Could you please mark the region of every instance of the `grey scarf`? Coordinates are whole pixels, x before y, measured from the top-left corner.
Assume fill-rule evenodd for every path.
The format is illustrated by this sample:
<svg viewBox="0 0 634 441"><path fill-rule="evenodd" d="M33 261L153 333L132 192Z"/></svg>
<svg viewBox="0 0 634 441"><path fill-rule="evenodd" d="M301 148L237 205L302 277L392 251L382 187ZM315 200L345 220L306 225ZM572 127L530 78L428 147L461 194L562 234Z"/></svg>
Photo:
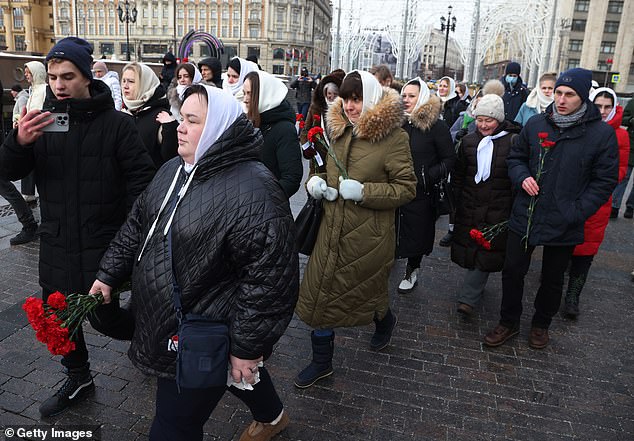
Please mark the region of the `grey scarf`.
<svg viewBox="0 0 634 441"><path fill-rule="evenodd" d="M571 114L567 115L562 115L557 112L556 106L553 106L553 111L551 117L553 121L560 129L564 129L572 126L578 123L584 115L587 109L587 104L585 101L580 108L576 111Z"/></svg>

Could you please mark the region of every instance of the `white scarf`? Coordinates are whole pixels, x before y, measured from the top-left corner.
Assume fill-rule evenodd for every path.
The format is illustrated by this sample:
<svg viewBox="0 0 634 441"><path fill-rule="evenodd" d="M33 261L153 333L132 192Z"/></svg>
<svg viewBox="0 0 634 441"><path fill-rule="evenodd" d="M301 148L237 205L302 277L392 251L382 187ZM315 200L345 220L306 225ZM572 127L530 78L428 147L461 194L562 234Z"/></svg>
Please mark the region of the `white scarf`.
<svg viewBox="0 0 634 441"><path fill-rule="evenodd" d="M526 102L527 107L531 108L536 109L537 113L543 113L548 106L554 101L554 98L545 96L540 89L538 85L531 92L528 96Z"/></svg>
<svg viewBox="0 0 634 441"><path fill-rule="evenodd" d="M160 80L150 67L142 63L133 62L125 66L122 72L124 72L130 65L135 64L140 67L140 78L137 78L137 93L135 99L129 99L123 96L123 100L125 104L126 109L130 112L137 110L144 106L149 99L153 96L157 88L160 84Z"/></svg>
<svg viewBox="0 0 634 441"><path fill-rule="evenodd" d="M257 71L259 78L259 92L258 111L260 114L277 107L285 100L288 93L288 89L284 83L280 79L269 73L264 71Z"/></svg>
<svg viewBox="0 0 634 441"><path fill-rule="evenodd" d="M417 80L420 85L420 90L419 94L418 99L411 113L413 113L419 108L424 105L429 101L430 97L430 92L429 88L424 80L423 81L420 77L416 77L406 83L403 89L411 83ZM405 113L408 117L410 114Z"/></svg>
<svg viewBox="0 0 634 441"><path fill-rule="evenodd" d="M477 172L474 178L476 184L487 180L490 176L494 144L492 141L508 134L508 131L503 131L495 135L485 136L479 143L477 149Z"/></svg>
<svg viewBox="0 0 634 441"><path fill-rule="evenodd" d="M449 90L448 94L444 97L443 97L438 94L439 97L443 103L452 99L456 97L457 95L455 89L455 81L452 77L444 76L446 77L443 77L439 80L438 84L440 84L440 81L445 80L445 79L449 81Z"/></svg>
<svg viewBox="0 0 634 441"><path fill-rule="evenodd" d="M605 87L601 87L596 89L590 94L589 98L593 103L597 95L602 92L607 92L611 94L613 98L613 102L614 104L612 109L610 113L604 121L608 122L612 120L616 113L618 103L618 99L616 93L610 88Z"/></svg>
<svg viewBox="0 0 634 441"><path fill-rule="evenodd" d="M202 82L202 76L200 72L194 63L189 63L194 66L194 77L192 80L191 86L200 83L201 80ZM176 88L177 92L178 95L181 102L183 101L183 97L185 92L190 85L185 85L177 84Z"/></svg>
<svg viewBox="0 0 634 441"><path fill-rule="evenodd" d="M236 83L230 84L227 79L223 80L223 89L229 92L241 101L243 94L242 90L245 76L249 73L255 71L259 70L258 66L254 63L238 57L237 57L240 63L240 69L239 78ZM236 96L240 93L240 97Z"/></svg>
<svg viewBox="0 0 634 441"><path fill-rule="evenodd" d="M358 73L361 77L363 92L363 102L362 113L375 107L380 100L383 94L383 90L381 85L375 77L367 71L353 70L348 75L354 72Z"/></svg>

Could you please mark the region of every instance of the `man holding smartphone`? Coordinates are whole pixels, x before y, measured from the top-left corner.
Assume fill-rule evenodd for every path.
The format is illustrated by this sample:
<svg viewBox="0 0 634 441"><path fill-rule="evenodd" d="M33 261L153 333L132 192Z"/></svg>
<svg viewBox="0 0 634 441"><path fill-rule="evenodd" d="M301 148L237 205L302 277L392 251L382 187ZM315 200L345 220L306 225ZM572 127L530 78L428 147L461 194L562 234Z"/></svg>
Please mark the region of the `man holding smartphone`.
<svg viewBox="0 0 634 441"><path fill-rule="evenodd" d="M96 274L99 262L110 241L123 223L134 201L151 180L155 170L131 117L115 110L109 87L105 83L92 79L92 48L87 41L74 37L59 40L46 57L49 85L43 113L38 110L24 111L17 127L10 133L0 149L0 179L16 180L35 170L41 205L39 280L45 301L52 292L73 293L88 293ZM76 350L61 359L68 376L57 392L40 406L40 414L45 417L57 414L86 397L95 388L89 369L87 349L81 329L76 338ZM45 129L56 121L59 114L67 114L66 131L50 132Z"/></svg>

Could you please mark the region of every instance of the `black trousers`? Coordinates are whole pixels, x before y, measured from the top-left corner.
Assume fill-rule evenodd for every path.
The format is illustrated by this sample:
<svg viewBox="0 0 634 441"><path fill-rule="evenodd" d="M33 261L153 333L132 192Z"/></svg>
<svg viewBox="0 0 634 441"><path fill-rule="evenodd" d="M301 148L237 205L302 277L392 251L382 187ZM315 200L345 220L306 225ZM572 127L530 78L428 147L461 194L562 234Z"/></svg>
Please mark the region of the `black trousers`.
<svg viewBox="0 0 634 441"><path fill-rule="evenodd" d="M521 236L509 230L507 242L505 263L502 273L503 296L501 308L500 324L511 327L519 325L522 309L522 303L524 287L524 280L529 268L532 254L535 247L529 246L525 249ZM575 246L544 246L542 268L541 273L542 279L534 301L535 311L532 320L532 326L546 329L550 326L553 316L558 312L561 300L564 280L564 274Z"/></svg>
<svg viewBox="0 0 634 441"><path fill-rule="evenodd" d="M19 221L24 227L37 227L37 224L31 209L13 183L9 181L0 179L0 196L4 197L7 200L14 210Z"/></svg>
<svg viewBox="0 0 634 441"><path fill-rule="evenodd" d="M254 391L243 391L233 387L222 387L203 389L182 389L179 395L175 380L162 378L157 379L156 412L150 431L149 437L150 441L197 441L203 439L203 427L227 389L248 406L256 422L271 423L282 413L283 405L274 387L270 376L265 368L259 368L260 382L254 386Z"/></svg>

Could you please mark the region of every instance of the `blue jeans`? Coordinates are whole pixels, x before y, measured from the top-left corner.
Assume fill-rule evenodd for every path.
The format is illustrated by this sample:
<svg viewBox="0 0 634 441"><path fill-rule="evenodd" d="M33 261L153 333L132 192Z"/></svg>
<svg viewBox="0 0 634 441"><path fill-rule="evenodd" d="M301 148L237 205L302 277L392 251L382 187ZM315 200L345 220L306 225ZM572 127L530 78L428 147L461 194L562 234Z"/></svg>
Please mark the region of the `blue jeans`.
<svg viewBox="0 0 634 441"><path fill-rule="evenodd" d="M621 203L629 182L634 166L628 166L625 178L615 187L612 197L612 208L620 209ZM630 188L630 192L628 197L626 201L626 207L634 209L634 187Z"/></svg>
<svg viewBox="0 0 634 441"><path fill-rule="evenodd" d="M305 121L306 119L310 104L311 103L299 103L298 101L297 105L298 113L302 114L304 118Z"/></svg>

